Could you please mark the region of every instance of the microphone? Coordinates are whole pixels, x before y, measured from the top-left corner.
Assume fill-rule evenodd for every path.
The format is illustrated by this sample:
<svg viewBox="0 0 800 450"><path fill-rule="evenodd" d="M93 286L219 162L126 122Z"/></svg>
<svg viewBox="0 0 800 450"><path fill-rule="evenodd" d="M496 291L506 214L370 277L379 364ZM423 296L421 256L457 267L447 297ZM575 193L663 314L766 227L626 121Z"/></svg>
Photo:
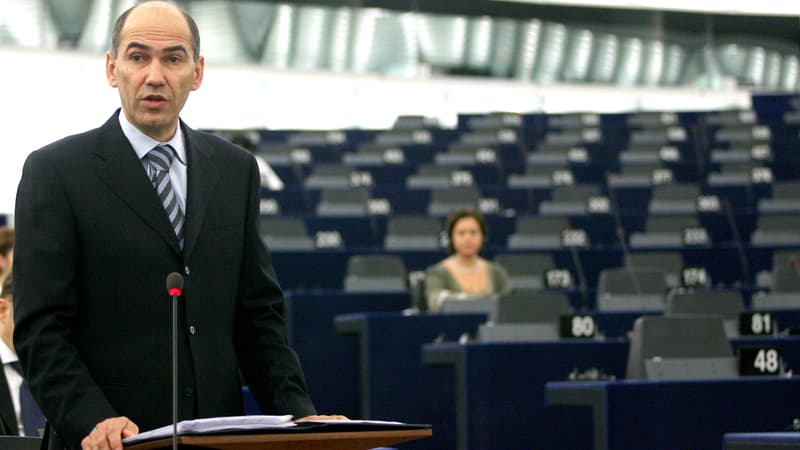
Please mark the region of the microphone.
<svg viewBox="0 0 800 450"><path fill-rule="evenodd" d="M177 365L178 367L177 355L178 351L177 346L177 330L178 298L182 293L183 289L184 279L180 273L172 272L166 277L166 288L168 295L172 297L172 404L173 426L173 450L178 450L177 433L178 412L177 381Z"/></svg>
<svg viewBox="0 0 800 450"><path fill-rule="evenodd" d="M738 226L737 226L736 221L733 215L732 208L729 201L725 199L723 204L728 224L732 232L737 251L739 262L742 272L742 285L746 284L750 282L750 264L742 242Z"/></svg>
<svg viewBox="0 0 800 450"><path fill-rule="evenodd" d="M166 281L166 287L168 295L175 297L176 296L180 296L182 293L184 280L181 274L176 272L172 272L167 276Z"/></svg>

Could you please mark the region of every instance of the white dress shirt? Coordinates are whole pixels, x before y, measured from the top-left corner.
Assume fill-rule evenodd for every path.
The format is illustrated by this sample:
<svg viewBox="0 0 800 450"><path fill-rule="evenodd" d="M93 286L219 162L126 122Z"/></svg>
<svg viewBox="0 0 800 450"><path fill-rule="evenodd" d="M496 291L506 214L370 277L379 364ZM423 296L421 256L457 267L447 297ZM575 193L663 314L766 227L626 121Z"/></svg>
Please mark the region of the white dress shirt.
<svg viewBox="0 0 800 450"><path fill-rule="evenodd" d="M119 120L123 133L130 143L146 170L145 166L146 162L142 160L150 150L159 145L170 145L175 151L177 156L170 168L169 174L174 192L177 197L182 212L186 215L187 171L187 161L185 145L180 125L178 126L175 135L168 141L164 142L160 142L146 135L128 121L123 111L120 111Z"/></svg>
<svg viewBox="0 0 800 450"><path fill-rule="evenodd" d="M20 397L19 392L23 381L22 377L10 364L18 361L18 356L8 347L4 341L0 340L0 360L3 364L3 368L17 421L18 429L18 435L24 436L24 427L21 415Z"/></svg>

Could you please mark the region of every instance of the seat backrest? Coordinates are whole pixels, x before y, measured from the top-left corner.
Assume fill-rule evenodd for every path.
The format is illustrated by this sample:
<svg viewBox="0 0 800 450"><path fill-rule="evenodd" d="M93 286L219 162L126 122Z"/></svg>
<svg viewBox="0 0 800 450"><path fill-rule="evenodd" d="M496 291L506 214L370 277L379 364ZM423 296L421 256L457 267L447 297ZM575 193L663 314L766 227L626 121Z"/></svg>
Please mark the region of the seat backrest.
<svg viewBox="0 0 800 450"><path fill-rule="evenodd" d="M800 294L800 273L792 268L788 267L786 268L779 268L773 271L772 292L781 293L796 293ZM800 305L800 301L798 301L798 305Z"/></svg>
<svg viewBox="0 0 800 450"><path fill-rule="evenodd" d="M369 199L369 192L365 189L340 189L330 188L328 189L324 189L321 193L321 202L326 203L354 203L365 204Z"/></svg>
<svg viewBox="0 0 800 450"><path fill-rule="evenodd" d="M547 270L555 268L551 255L540 253L506 253L496 255L494 261L501 266L506 269L511 277L518 275L522 276L535 275L541 275Z"/></svg>
<svg viewBox="0 0 800 450"><path fill-rule="evenodd" d="M404 278L406 273L405 266L401 258L391 255L355 255L349 258L346 275L350 276L372 277L400 276Z"/></svg>
<svg viewBox="0 0 800 450"><path fill-rule="evenodd" d="M682 216L678 217L672 216L670 217L649 217L646 224L646 231L658 233L671 232L679 233L683 231L683 229L690 227L699 227L699 222L696 216Z"/></svg>
<svg viewBox="0 0 800 450"><path fill-rule="evenodd" d="M568 222L562 218L534 217L526 216L517 219L516 233L526 235L560 234L562 230L568 228Z"/></svg>
<svg viewBox="0 0 800 450"><path fill-rule="evenodd" d="M701 291L678 293L668 295L666 301L665 315L672 315L695 314L718 316L725 320L733 320L738 319L739 315L746 309L740 292L731 290L709 290L707 291Z"/></svg>
<svg viewBox="0 0 800 450"><path fill-rule="evenodd" d="M560 316L571 312L570 304L565 294L534 292L515 292L510 294L499 296L493 308L490 312L490 320L495 323L518 323L541 322L555 323L559 320Z"/></svg>
<svg viewBox="0 0 800 450"><path fill-rule="evenodd" d="M352 172L352 168L344 166L337 164L320 164L315 166L311 175L312 176L328 176L345 177L349 177L351 172Z"/></svg>
<svg viewBox="0 0 800 450"><path fill-rule="evenodd" d="M645 252L641 253L630 253L627 266L631 268L653 268L662 270L667 273L675 274L679 274L683 266L681 254L677 252Z"/></svg>
<svg viewBox="0 0 800 450"><path fill-rule="evenodd" d="M601 270L598 286L598 296L609 295L663 294L667 288L664 271L658 269L642 268L631 269L629 268L615 268Z"/></svg>
<svg viewBox="0 0 800 450"><path fill-rule="evenodd" d="M302 219L298 218L278 217L261 217L259 220L259 231L262 237L265 236L279 236L283 237L294 236L306 236L308 235L305 223Z"/></svg>
<svg viewBox="0 0 800 450"><path fill-rule="evenodd" d="M387 235L396 236L422 236L427 237L434 236L438 236L441 229L440 221L434 218L426 217L392 217L387 226Z"/></svg>
<svg viewBox="0 0 800 450"><path fill-rule="evenodd" d="M598 185L575 185L573 186L560 186L553 189L552 196L552 201L585 201L592 197L601 195Z"/></svg>
<svg viewBox="0 0 800 450"><path fill-rule="evenodd" d="M772 262L772 269L775 270L791 267L791 264L795 261L800 262L800 249L795 249L793 250L778 250L774 252Z"/></svg>
<svg viewBox="0 0 800 450"><path fill-rule="evenodd" d="M699 187L695 184L669 184L665 185L659 185L654 188L652 198L660 200L691 200L696 198L700 193Z"/></svg>
<svg viewBox="0 0 800 450"><path fill-rule="evenodd" d="M354 255L348 261L348 265L343 287L346 292L407 292L406 270L402 260L398 257L390 255Z"/></svg>
<svg viewBox="0 0 800 450"><path fill-rule="evenodd" d="M791 182L785 181L783 182L777 182L772 185L772 198L781 199L791 199L798 200L798 192L800 192L800 182L795 181Z"/></svg>
<svg viewBox="0 0 800 450"><path fill-rule="evenodd" d="M800 216L767 216L761 215L758 220L758 229L765 231L795 232L800 234Z"/></svg>
<svg viewBox="0 0 800 450"><path fill-rule="evenodd" d="M417 171L417 175L431 176L435 176L450 177L455 168L446 166L431 164L423 164L418 167Z"/></svg>
<svg viewBox="0 0 800 450"><path fill-rule="evenodd" d="M447 204L462 205L465 207L476 207L479 197L478 191L474 188L463 187L465 188L449 189L434 189L431 193L431 201L436 203Z"/></svg>
<svg viewBox="0 0 800 450"><path fill-rule="evenodd" d="M645 379L645 361L653 357L672 358L721 358L732 357L732 351L725 333L723 320L718 317L714 317L690 315L691 316L672 316L668 317L646 316L640 317L635 321L632 333L626 373L626 379Z"/></svg>

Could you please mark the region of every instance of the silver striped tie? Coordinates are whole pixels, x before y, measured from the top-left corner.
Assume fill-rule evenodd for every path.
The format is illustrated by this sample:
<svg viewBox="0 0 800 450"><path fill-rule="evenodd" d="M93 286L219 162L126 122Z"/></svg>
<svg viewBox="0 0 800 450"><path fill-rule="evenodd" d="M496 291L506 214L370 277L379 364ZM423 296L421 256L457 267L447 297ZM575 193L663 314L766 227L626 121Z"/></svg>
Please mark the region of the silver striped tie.
<svg viewBox="0 0 800 450"><path fill-rule="evenodd" d="M145 158L148 163L148 174L164 207L165 211L179 241L181 249L183 248L184 240L183 234L184 216L171 182L169 175L169 169L175 157L174 149L168 145L160 145L149 151Z"/></svg>

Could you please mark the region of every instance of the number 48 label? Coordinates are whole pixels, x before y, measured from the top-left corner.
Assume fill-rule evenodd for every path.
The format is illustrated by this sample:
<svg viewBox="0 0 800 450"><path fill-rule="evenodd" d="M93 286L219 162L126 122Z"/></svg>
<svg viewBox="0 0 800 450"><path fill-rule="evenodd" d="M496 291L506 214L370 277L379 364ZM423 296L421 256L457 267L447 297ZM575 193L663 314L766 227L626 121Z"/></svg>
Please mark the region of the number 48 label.
<svg viewBox="0 0 800 450"><path fill-rule="evenodd" d="M739 363L739 371L741 376L774 376L780 374L780 350L776 347L742 347L738 349Z"/></svg>

